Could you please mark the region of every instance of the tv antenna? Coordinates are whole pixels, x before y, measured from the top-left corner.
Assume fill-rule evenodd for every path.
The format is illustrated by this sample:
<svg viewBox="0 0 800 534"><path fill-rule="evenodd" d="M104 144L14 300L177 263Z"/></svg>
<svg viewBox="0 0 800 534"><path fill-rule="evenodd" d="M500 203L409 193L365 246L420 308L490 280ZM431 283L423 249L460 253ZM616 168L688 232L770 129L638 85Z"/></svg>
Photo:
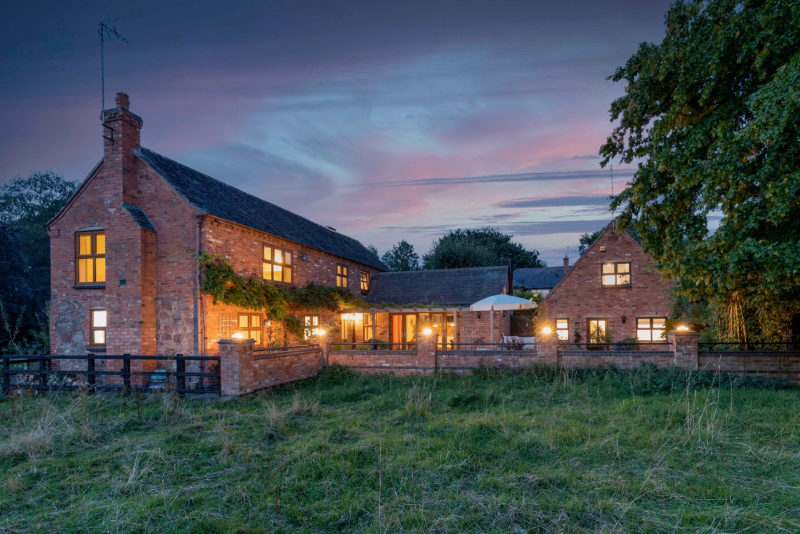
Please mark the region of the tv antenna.
<svg viewBox="0 0 800 534"><path fill-rule="evenodd" d="M117 20L117 18L98 23L98 32L100 36L101 50L101 97L102 101L101 114L101 122L103 119L103 111L105 110L104 95L104 41L106 37L111 41L119 39L128 44L128 40L118 33L114 25Z"/></svg>
<svg viewBox="0 0 800 534"><path fill-rule="evenodd" d="M613 165L610 165L610 170L611 190L611 194L612 200L613 202L614 194L614 184L613 169ZM615 218L615 210L616 209L612 210L612 218L616 219Z"/></svg>

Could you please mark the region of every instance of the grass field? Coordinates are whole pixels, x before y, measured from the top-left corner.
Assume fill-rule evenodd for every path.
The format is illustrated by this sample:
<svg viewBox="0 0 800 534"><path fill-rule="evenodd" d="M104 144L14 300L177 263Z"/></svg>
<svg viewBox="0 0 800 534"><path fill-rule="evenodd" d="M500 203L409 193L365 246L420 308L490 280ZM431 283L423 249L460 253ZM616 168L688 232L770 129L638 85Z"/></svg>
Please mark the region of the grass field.
<svg viewBox="0 0 800 534"><path fill-rule="evenodd" d="M769 390L734 387L690 387L678 374L602 372L573 375L536 369L528 373L419 378L357 377L340 368L330 368L320 377L249 398L221 400L177 400L162 394L143 397L140 407L134 396L62 394L0 401L0 532L744 532L800 532L800 389Z"/></svg>

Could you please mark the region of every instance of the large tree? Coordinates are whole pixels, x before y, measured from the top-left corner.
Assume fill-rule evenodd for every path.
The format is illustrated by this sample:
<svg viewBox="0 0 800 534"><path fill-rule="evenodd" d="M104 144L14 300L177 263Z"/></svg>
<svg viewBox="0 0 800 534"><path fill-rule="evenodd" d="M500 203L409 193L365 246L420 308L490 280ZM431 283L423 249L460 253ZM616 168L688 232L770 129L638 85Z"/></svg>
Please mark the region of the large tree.
<svg viewBox="0 0 800 534"><path fill-rule="evenodd" d="M616 157L627 163L638 161L638 169L628 188L614 199L612 207L626 205L619 216L621 226L635 226L664 276L678 278L677 293L693 301L705 301L716 315L719 335L732 339L788 337L791 318L800 308L800 61L800 4L795 0L710 0L676 2L666 14L666 36L660 45L645 43L611 78L625 83L625 94L611 104L610 114L619 124L600 150L604 165Z"/></svg>
<svg viewBox="0 0 800 534"><path fill-rule="evenodd" d="M381 261L393 271L408 271L419 270L419 256L415 251L413 246L404 240L401 240L381 257Z"/></svg>
<svg viewBox="0 0 800 534"><path fill-rule="evenodd" d="M504 234L495 228L485 227L477 230L467 230L459 229L449 232L442 237L434 241L430 251L423 256L423 264L425 269L445 269L504 265L509 258L513 259L515 267L543 267L547 265L538 258L538 250L528 251L520 244L512 241L513 235Z"/></svg>
<svg viewBox="0 0 800 534"><path fill-rule="evenodd" d="M15 323L22 316L20 338L26 338L28 333L38 328L43 320L50 295L50 268L49 239L45 225L64 205L76 189L76 185L51 172L42 173L36 172L25 178L17 177L0 188L0 265L7 281L0 285L0 298L11 321ZM4 338L0 334L0 345Z"/></svg>

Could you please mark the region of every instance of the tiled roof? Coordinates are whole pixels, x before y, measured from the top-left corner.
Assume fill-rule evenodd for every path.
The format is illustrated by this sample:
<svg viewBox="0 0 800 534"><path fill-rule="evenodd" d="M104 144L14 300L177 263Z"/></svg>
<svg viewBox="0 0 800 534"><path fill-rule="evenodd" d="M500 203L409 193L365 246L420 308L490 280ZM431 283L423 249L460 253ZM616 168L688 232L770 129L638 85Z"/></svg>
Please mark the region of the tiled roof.
<svg viewBox="0 0 800 534"><path fill-rule="evenodd" d="M157 231L153 223L141 208L137 206L129 204L123 202L122 207L126 209L141 228L153 231Z"/></svg>
<svg viewBox="0 0 800 534"><path fill-rule="evenodd" d="M563 267L545 267L543 268L523 268L514 270L514 286L526 289L552 289L564 276L564 271Z"/></svg>
<svg viewBox="0 0 800 534"><path fill-rule="evenodd" d="M366 249L360 242L238 189L142 147L136 154L152 168L191 204L202 212L304 245L384 271L389 270L378 258Z"/></svg>
<svg viewBox="0 0 800 534"><path fill-rule="evenodd" d="M389 303L399 305L416 303L426 305L451 306L467 306L489 296L500 294L504 292L508 271L507 266L470 268L377 273L372 276L370 291L366 298L372 303Z"/></svg>

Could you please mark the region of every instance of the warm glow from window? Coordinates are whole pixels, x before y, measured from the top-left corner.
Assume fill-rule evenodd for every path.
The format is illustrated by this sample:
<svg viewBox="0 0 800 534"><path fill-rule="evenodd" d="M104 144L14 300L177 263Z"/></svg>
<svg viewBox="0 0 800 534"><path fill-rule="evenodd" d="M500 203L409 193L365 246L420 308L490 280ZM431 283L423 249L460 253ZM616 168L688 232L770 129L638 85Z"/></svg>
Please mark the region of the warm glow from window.
<svg viewBox="0 0 800 534"><path fill-rule="evenodd" d="M94 346L106 346L107 311L104 309L91 309L90 324L90 344Z"/></svg>
<svg viewBox="0 0 800 534"><path fill-rule="evenodd" d="M637 318L637 340L644 341L658 342L663 340L663 333L665 332L666 322L666 317L657 317L655 318Z"/></svg>
<svg viewBox="0 0 800 534"><path fill-rule="evenodd" d="M100 231L77 233L77 254L76 263L77 273L76 280L78 284L87 284L105 282L106 278L105 241L104 232Z"/></svg>
<svg viewBox="0 0 800 534"><path fill-rule="evenodd" d="M560 319L556 319L556 332L559 340L566 341L569 339L569 320L565 318Z"/></svg>
<svg viewBox="0 0 800 534"><path fill-rule="evenodd" d="M292 252L279 249L266 245L263 247L262 270L262 278L266 280L271 280L277 282L293 283Z"/></svg>
<svg viewBox="0 0 800 534"><path fill-rule="evenodd" d="M630 262L626 262L624 263L606 263L602 265L601 281L603 286L627 286L631 285Z"/></svg>

